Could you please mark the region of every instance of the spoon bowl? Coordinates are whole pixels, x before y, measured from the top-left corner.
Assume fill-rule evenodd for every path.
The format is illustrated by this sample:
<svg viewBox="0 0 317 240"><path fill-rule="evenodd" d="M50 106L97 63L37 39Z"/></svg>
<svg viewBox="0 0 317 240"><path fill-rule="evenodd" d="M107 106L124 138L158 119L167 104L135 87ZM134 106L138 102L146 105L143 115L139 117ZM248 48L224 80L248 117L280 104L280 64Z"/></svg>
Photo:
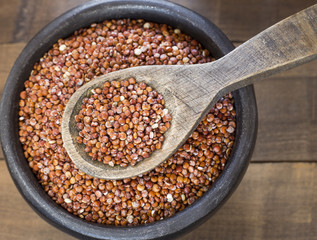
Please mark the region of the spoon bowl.
<svg viewBox="0 0 317 240"><path fill-rule="evenodd" d="M79 136L79 132L76 126L75 116L79 113L84 98L89 97L92 93L91 91L96 88L102 88L104 83L107 81L118 81L127 79L134 76L138 82L144 82L151 86L159 93L163 95L166 101L165 105L171 115L176 117L172 120L172 124L177 124L182 121L181 116L181 110L182 102L173 95L165 81L168 78L162 79L152 78L147 72L153 70L152 66L143 66L141 67L135 67L109 73L105 75L96 78L78 89L72 96L66 106L62 119L62 136L64 144L68 154L77 167L82 171L92 176L105 179L120 179L132 177L149 171L162 162L172 155L174 151L172 143L177 140L178 130L179 128L174 127L168 130L168 134L164 134L165 139L162 148L153 152L150 157L145 159L133 166L129 165L127 167L115 166L110 166L98 161L92 160L92 158L84 151L85 145L77 143L77 137ZM162 75L165 71L170 69L172 71L178 67L174 65L168 66L155 66L154 69L159 75L158 76ZM162 158L163 161L157 161L158 158ZM185 140L189 137L183 139Z"/></svg>

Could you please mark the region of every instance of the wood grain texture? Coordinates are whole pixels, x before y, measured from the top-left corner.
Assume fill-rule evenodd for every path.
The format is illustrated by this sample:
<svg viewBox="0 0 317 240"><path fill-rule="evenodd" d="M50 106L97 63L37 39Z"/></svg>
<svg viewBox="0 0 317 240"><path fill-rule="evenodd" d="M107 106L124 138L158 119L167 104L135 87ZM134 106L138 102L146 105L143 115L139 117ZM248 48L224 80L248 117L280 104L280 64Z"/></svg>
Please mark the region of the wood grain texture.
<svg viewBox="0 0 317 240"><path fill-rule="evenodd" d="M245 41L270 26L287 17L312 5L316 4L315 0L296 1L292 0L242 0L238 1L232 0L219 0L209 4L215 7L214 11L200 5L200 11L215 22L232 41ZM212 12L218 12L217 15L210 13Z"/></svg>
<svg viewBox="0 0 317 240"><path fill-rule="evenodd" d="M315 0L296 1L294 0L242 0L238 1L234 0L172 0L172 2L178 3L195 11L210 19L218 26L219 26L230 39L236 41L245 41L271 25L295 13L316 3ZM33 0L24 1L19 0L1 2L0 16L7 16L0 27L6 28L8 34L2 35L0 43L15 42L23 41L27 42L42 28L52 20L64 12L88 0L70 0L66 1L56 0L45 0L41 1ZM2 8L3 3L6 7ZM11 24L9 28L8 23Z"/></svg>
<svg viewBox="0 0 317 240"><path fill-rule="evenodd" d="M249 240L278 240L282 239L295 240L301 239L310 240L316 239L317 230L316 226L317 212L317 163L267 163L265 164L251 164L242 182L237 190L229 200L217 213L201 226L184 236L177 239L182 240L208 240L212 239ZM2 214L0 221L0 239L11 239L18 240L23 239L42 240L44 235L47 240L64 240L73 238L51 226L39 217L25 202L16 190L5 166L4 162L0 162L0 204L0 210Z"/></svg>
<svg viewBox="0 0 317 240"><path fill-rule="evenodd" d="M316 161L317 157L317 118L316 114L317 108L317 77L296 77L289 76L290 73L284 73L260 83L255 84L255 91L258 104L259 124L257 141L252 161ZM294 76L296 71L301 72L305 69L309 70L308 67L294 69Z"/></svg>
<svg viewBox="0 0 317 240"><path fill-rule="evenodd" d="M21 3L18 9L19 9L18 16L16 17L14 22L16 23L12 35L11 42L27 42L40 30L51 21L58 16L70 9L82 3L87 2L87 0L69 0L65 1L53 0L45 0L41 1L33 0L29 0L25 1L21 0Z"/></svg>
<svg viewBox="0 0 317 240"><path fill-rule="evenodd" d="M24 240L28 239L37 240L54 240L58 239L62 240L67 239L75 239L58 230L46 222L38 216L24 200L16 188L11 178L7 169L4 161L0 161L0 210L2 214L0 221L0 239Z"/></svg>
<svg viewBox="0 0 317 240"><path fill-rule="evenodd" d="M17 43L13 44L9 43L10 44L0 44L0 97L1 97L6 80L9 74L9 72L14 63L15 60L18 56L25 45L25 43ZM4 159L2 150L0 147L0 160Z"/></svg>
<svg viewBox="0 0 317 240"><path fill-rule="evenodd" d="M0 43L5 43L12 42L13 38L13 35L16 24L16 20L17 20L19 14L19 10L22 4L22 0L13 0L7 1L3 0L1 1L0 2L0 28L1 32L0 37Z"/></svg>
<svg viewBox="0 0 317 240"><path fill-rule="evenodd" d="M312 62L278 74L264 81L260 82L254 84L257 102L259 123L257 141L255 149L252 158L251 162L263 162L280 161L284 162L299 161L312 162L317 160L317 144L315 140L317 137L316 133L317 125L316 121L317 117L317 79L316 62ZM241 43L236 42L234 46L239 47Z"/></svg>
<svg viewBox="0 0 317 240"><path fill-rule="evenodd" d="M286 239L290 240L305 239L310 240L316 238L317 231L316 226L317 203L316 192L316 163L275 163L271 164L251 164L244 179L238 189L233 195L231 199L206 223L188 235L183 239L191 240L228 239L233 240L248 239L259 240L266 239L275 240Z"/></svg>
<svg viewBox="0 0 317 240"><path fill-rule="evenodd" d="M16 59L21 52L25 45L25 43L10 43L6 44L0 44L0 93L1 95L7 78L12 67Z"/></svg>

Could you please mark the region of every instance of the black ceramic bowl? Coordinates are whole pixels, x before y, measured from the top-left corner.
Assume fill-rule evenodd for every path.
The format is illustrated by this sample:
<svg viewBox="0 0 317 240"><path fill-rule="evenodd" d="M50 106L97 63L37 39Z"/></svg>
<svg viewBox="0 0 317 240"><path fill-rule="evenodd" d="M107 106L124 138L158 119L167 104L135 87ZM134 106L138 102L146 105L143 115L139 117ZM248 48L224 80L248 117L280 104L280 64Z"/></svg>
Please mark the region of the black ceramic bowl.
<svg viewBox="0 0 317 240"><path fill-rule="evenodd" d="M59 17L47 26L30 41L18 58L13 67L6 83L1 102L1 143L9 171L17 187L24 198L38 214L50 223L62 230L74 236L84 239L170 239L188 231L204 221L216 211L228 198L238 185L244 174L249 162L255 143L257 128L257 111L253 87L249 86L238 90L234 94L237 117L237 127L235 144L229 161L224 171L208 192L193 204L170 218L151 224L134 227L118 227L101 225L87 222L69 213L53 201L44 191L30 169L23 153L18 134L18 111L19 93L24 87L24 82L28 77L34 65L51 47L57 40L68 36L81 27L86 27L95 22L100 22L106 19L131 18L142 18L149 21L164 23L178 28L197 39L217 58L226 54L234 48L232 44L220 30L207 19L183 7L166 1L122 0L112 0L108 1L92 1L73 9Z"/></svg>

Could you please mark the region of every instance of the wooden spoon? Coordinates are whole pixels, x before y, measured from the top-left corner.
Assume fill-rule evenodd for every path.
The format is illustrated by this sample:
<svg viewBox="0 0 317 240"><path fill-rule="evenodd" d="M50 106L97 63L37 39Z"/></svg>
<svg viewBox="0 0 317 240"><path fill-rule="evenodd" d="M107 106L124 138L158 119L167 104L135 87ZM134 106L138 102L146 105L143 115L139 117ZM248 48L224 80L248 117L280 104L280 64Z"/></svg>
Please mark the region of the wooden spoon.
<svg viewBox="0 0 317 240"><path fill-rule="evenodd" d="M131 68L107 74L96 78L79 89L74 93L67 104L62 121L62 136L65 147L71 159L80 170L92 176L105 179L120 179L135 176L149 171L167 159L185 142L204 116L208 112L218 99L229 92L253 83L279 72L313 60L317 57L317 5L314 5L276 24L257 35L220 59L211 63L191 65L146 66ZM78 134L74 117L78 113L84 97L91 95L91 90L97 87L101 87L105 81L121 80L133 77L138 81L146 82L164 96L166 106L173 117L170 128L165 134L165 140L161 150L157 150L149 157L133 166L123 168L119 166L112 167L93 160L83 151L83 145L76 142Z"/></svg>

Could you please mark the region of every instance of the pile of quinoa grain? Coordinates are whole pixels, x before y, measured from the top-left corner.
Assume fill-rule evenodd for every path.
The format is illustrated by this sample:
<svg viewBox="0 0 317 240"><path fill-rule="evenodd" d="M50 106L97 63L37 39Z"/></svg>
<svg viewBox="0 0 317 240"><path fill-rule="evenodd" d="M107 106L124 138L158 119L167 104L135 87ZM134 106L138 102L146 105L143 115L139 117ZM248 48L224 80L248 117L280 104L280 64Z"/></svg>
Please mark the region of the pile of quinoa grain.
<svg viewBox="0 0 317 240"><path fill-rule="evenodd" d="M89 97L84 98L79 113L74 117L80 134L76 139L79 144L83 143L85 147L84 151L88 153L93 160L97 160L111 166L119 165L122 167L133 166L138 162L149 157L152 152L158 149L161 149L164 138L163 134L170 128L172 116L165 107L163 96L158 93L144 82L137 83L135 78L132 78L120 81L105 82L102 88L96 88L92 90L93 94Z"/></svg>
<svg viewBox="0 0 317 240"><path fill-rule="evenodd" d="M19 134L27 161L43 188L51 198L69 212L87 221L119 226L133 226L161 220L171 216L192 204L206 192L221 173L229 157L234 142L236 125L234 103L231 94L224 96L211 110L184 145L169 159L148 173L134 178L113 181L94 178L85 174L76 168L66 153L61 136L61 120L64 108L72 94L81 86L95 77L109 72L140 65L163 64L192 64L209 62L213 60L209 53L195 40L179 31L166 25L136 20L119 20L105 21L77 31L71 36L65 39L61 39L35 64L34 68L25 84L25 90L20 93Z"/></svg>

